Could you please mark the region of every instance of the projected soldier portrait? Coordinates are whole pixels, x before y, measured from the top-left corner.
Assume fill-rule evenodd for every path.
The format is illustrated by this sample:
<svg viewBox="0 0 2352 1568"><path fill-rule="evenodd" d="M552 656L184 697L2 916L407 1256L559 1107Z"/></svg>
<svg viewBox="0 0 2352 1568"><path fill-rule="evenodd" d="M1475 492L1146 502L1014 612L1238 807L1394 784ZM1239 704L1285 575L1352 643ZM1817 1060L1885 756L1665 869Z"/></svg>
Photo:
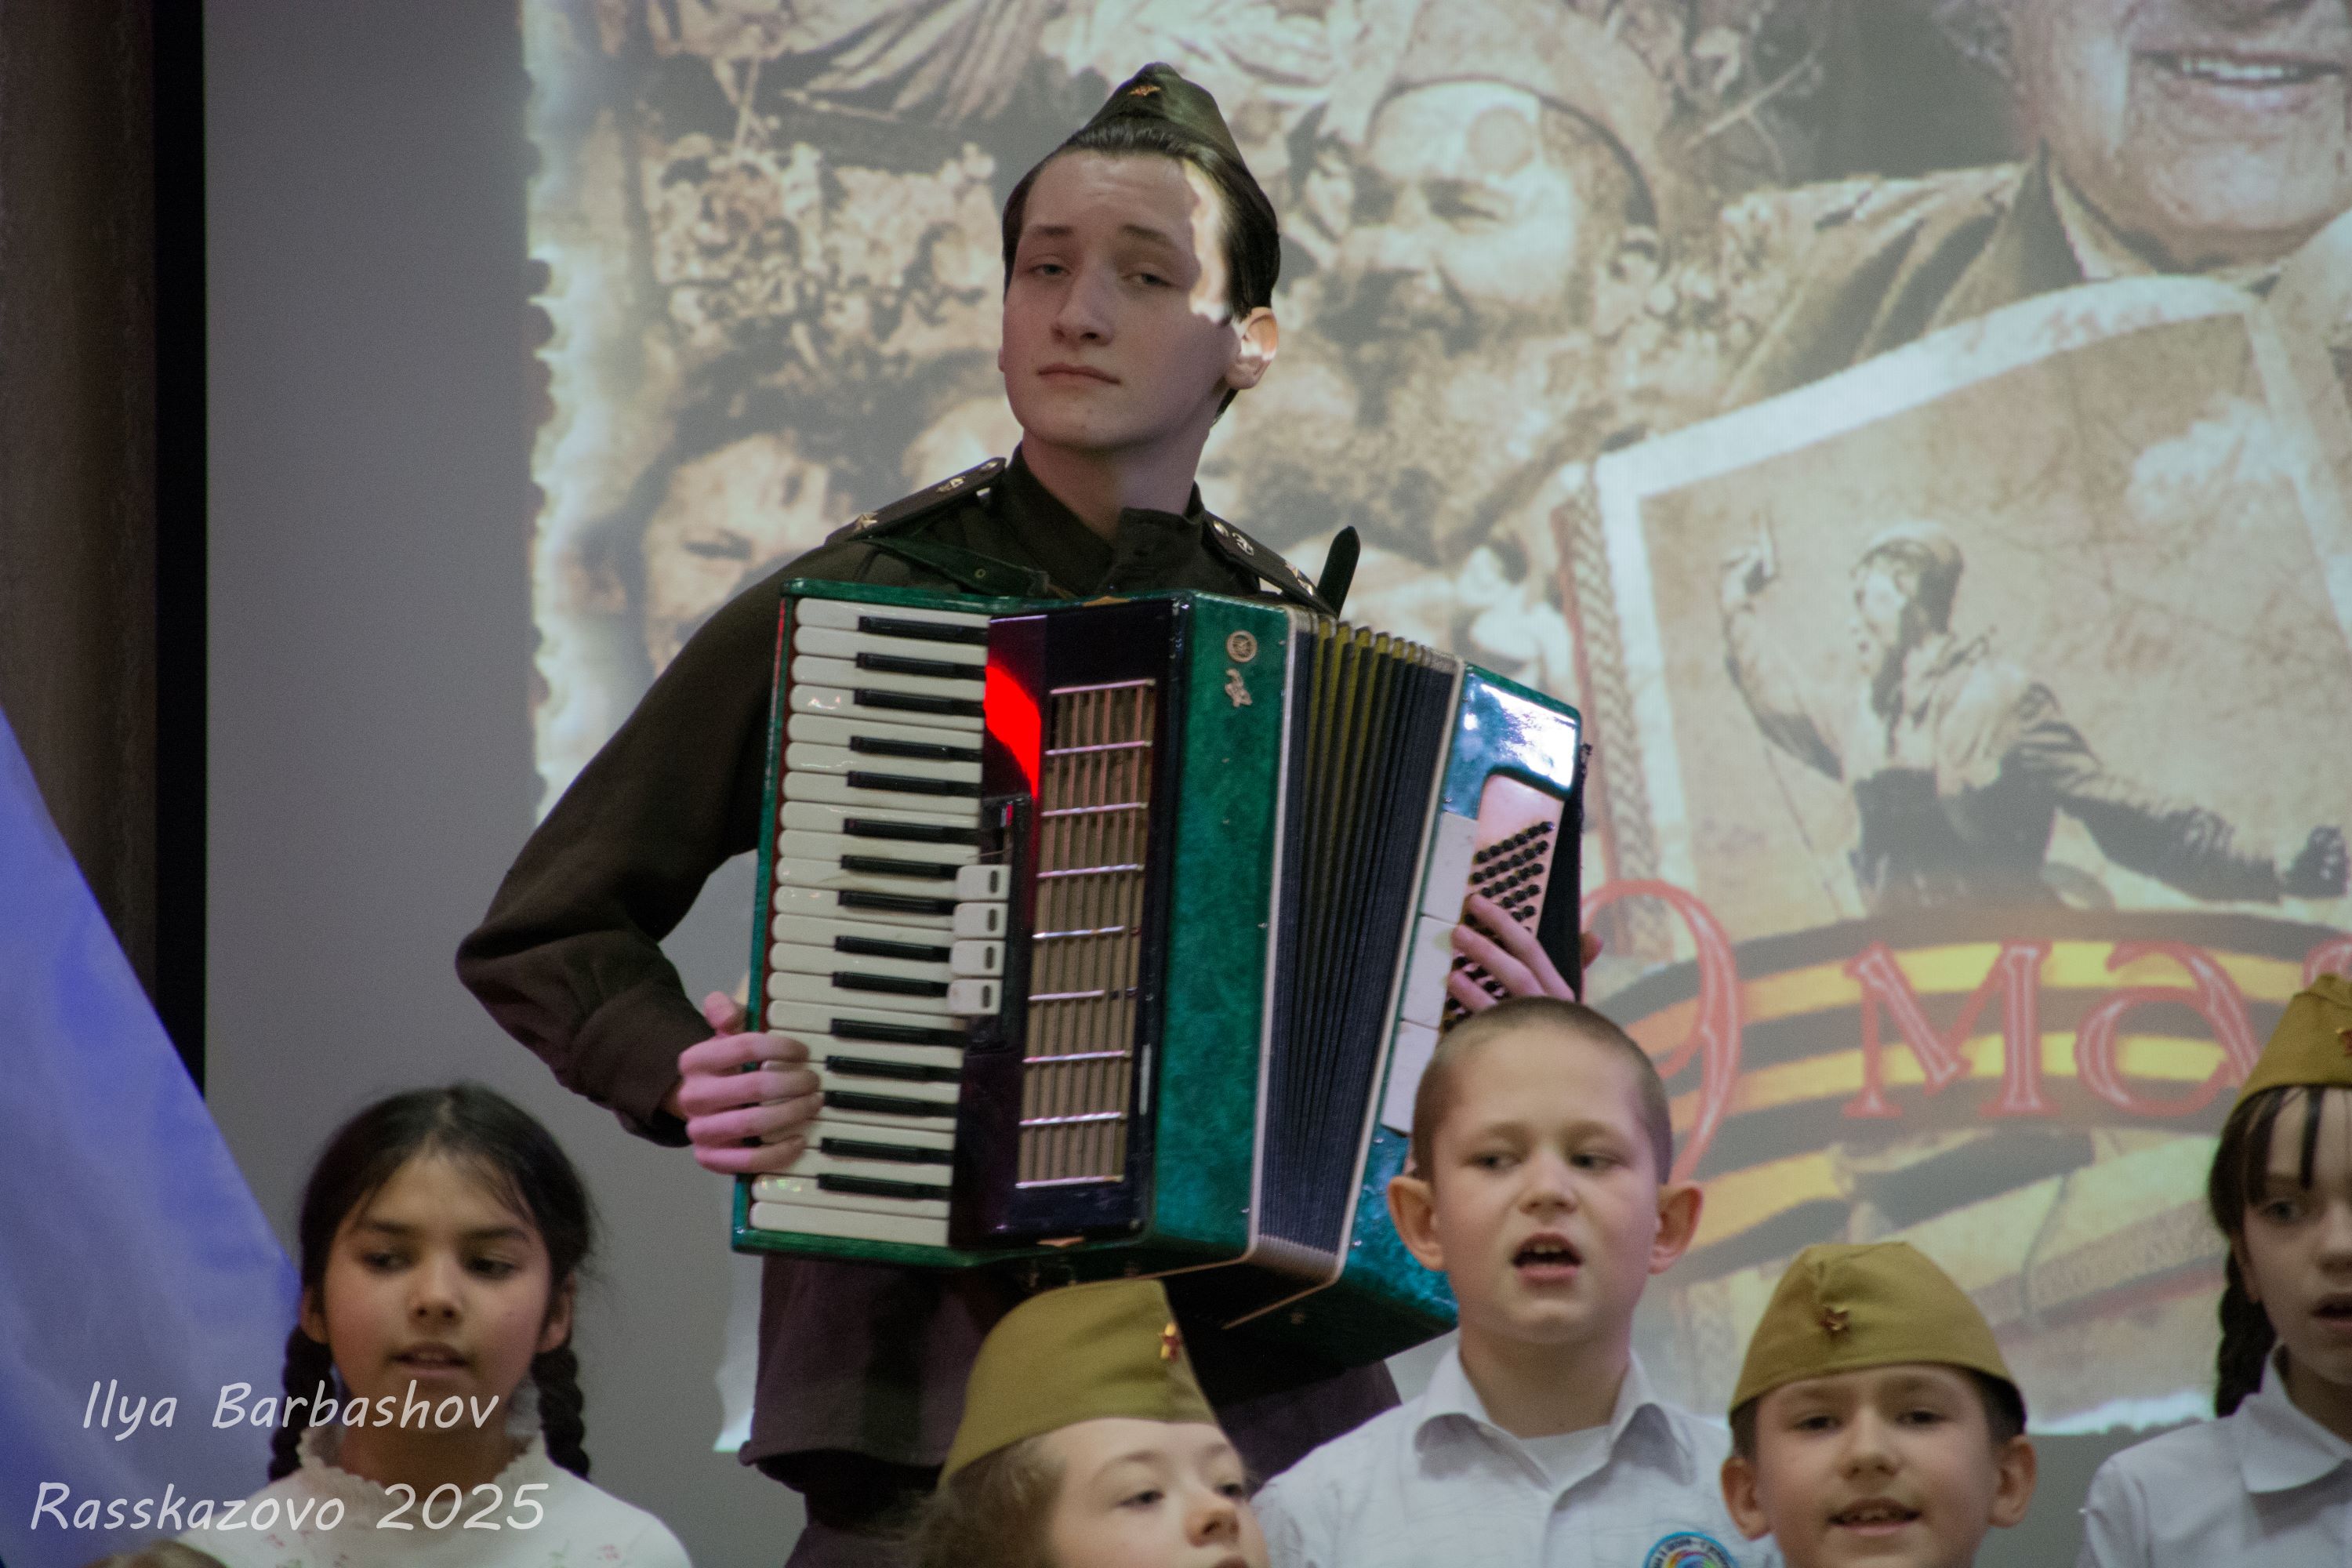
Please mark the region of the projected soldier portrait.
<svg viewBox="0 0 2352 1568"><path fill-rule="evenodd" d="M2346 845L2339 825L2321 825L2282 851L2250 843L2221 814L2108 772L2047 685L2000 652L1992 632L1955 633L1952 616L1966 562L1960 544L1941 523L1919 519L1885 527L1869 539L1851 571L1854 670L1811 687L1767 629L1759 607L1776 574L1768 551L1751 545L1726 562L1720 603L1727 669L1757 724L1771 743L1853 789L1859 839L1846 856L1866 908L1874 912L1962 902L2030 903L2058 899L2072 888L2045 878L2045 860L2057 812L2078 818L2108 859L2200 900L2331 899L2346 890Z"/></svg>
<svg viewBox="0 0 2352 1568"><path fill-rule="evenodd" d="M1216 456L1255 514L1287 546L1351 523L1368 546L1355 594L1366 615L1407 622L1504 671L1557 689L1572 677L1555 586L1559 558L1549 524L1558 469L1592 454L1615 421L1610 345L1660 276L1661 214L1676 182L1657 144L1671 106L1661 81L1622 40L1557 5L1517 4L1479 9L1425 6L1351 158L1347 225L1327 269L1303 289L1310 326L1252 430L1235 430Z"/></svg>
<svg viewBox="0 0 2352 1568"><path fill-rule="evenodd" d="M2334 692L2352 703L2352 658L2325 570L2348 527L2337 493L2296 482L2323 456L2295 437L2300 395L2261 306L2232 288L2199 280L2150 279L2088 303L2024 301L1958 336L1919 342L1784 400L1606 458L1601 467L1630 725L1612 728L1610 700L1598 702L1601 744L1640 755L1643 777L1617 794L1610 827L1650 845L1620 844L1620 868L1693 886L1734 929L1757 932L1901 911L2051 905L2133 909L2336 902L2347 891L2341 792L2245 770L2241 760L2299 744L2294 716Z"/></svg>
<svg viewBox="0 0 2352 1568"><path fill-rule="evenodd" d="M2008 39L2002 57L2032 149L2020 163L1902 182L1854 182L1796 219L1797 252L1780 262L1803 280L1735 383L1726 401L1735 405L1803 384L1937 329L2033 295L2091 281L2162 273L2200 273L2263 289L2294 252L2352 206L2352 18L2339 0L1978 0L1973 9ZM2333 334L2343 321L2311 323Z"/></svg>

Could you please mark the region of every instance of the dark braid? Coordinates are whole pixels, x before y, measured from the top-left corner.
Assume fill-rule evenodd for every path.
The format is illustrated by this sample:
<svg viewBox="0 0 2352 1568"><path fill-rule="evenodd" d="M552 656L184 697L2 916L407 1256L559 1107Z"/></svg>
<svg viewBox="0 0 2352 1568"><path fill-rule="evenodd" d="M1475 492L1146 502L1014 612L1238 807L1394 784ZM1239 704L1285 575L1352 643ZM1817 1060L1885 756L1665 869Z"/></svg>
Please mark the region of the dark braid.
<svg viewBox="0 0 2352 1568"><path fill-rule="evenodd" d="M2231 1415L2246 1397L2260 1390L2268 1355L2275 1342L2275 1331L2263 1308L2248 1294L2234 1255L2226 1264L2227 1284L2219 1311L2221 1335L2216 1360L2217 1380L2214 1403L2217 1417Z"/></svg>
<svg viewBox="0 0 2352 1568"><path fill-rule="evenodd" d="M540 1417L547 1453L552 1462L585 1479L589 1477L590 1462L584 1449L584 1397L577 1381L578 1362L568 1342L534 1357L530 1369L537 1389Z"/></svg>
<svg viewBox="0 0 2352 1568"><path fill-rule="evenodd" d="M273 1481L293 1472L299 1467L299 1444L310 1419L298 1424L291 1417L296 1399L303 1401L306 1411L323 1384L332 1397L340 1391L330 1350L297 1326L288 1335L282 1379L285 1403L280 1406L283 1417L273 1434L268 1479Z"/></svg>
<svg viewBox="0 0 2352 1568"><path fill-rule="evenodd" d="M594 1208L574 1167L547 1129L512 1101L479 1084L462 1083L396 1095L368 1107L338 1130L318 1159L304 1193L299 1224L299 1277L306 1301L320 1301L333 1243L345 1219L362 1207L412 1159L444 1155L476 1172L536 1228L550 1260L550 1317L584 1275L595 1228ZM576 1358L568 1343L535 1358L531 1369L537 1385L551 1458L584 1478L587 1472ZM310 1397L319 1379L333 1377L331 1349L309 1339L298 1327L288 1341L287 1392ZM299 1433L287 1427L273 1441L272 1480L296 1468Z"/></svg>

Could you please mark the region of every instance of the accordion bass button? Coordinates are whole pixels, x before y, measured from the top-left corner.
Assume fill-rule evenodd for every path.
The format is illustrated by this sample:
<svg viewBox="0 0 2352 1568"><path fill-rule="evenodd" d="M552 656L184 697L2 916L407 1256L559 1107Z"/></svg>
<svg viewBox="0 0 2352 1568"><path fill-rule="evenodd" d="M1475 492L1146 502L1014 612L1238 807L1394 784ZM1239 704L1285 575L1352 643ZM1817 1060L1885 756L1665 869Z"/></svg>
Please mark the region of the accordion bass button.
<svg viewBox="0 0 2352 1568"><path fill-rule="evenodd" d="M950 973L957 977L992 977L1003 973L1003 946L1001 942L991 941L961 940L952 943L949 963Z"/></svg>
<svg viewBox="0 0 2352 1568"><path fill-rule="evenodd" d="M947 1005L950 1014L960 1016L992 1016L999 1011L1002 999L1002 984L995 979L966 978L953 981L950 984Z"/></svg>
<svg viewBox="0 0 2352 1568"><path fill-rule="evenodd" d="M973 901L956 904L952 916L951 935L954 939L1002 939L1005 933L1005 907L1003 903Z"/></svg>
<svg viewBox="0 0 2352 1568"><path fill-rule="evenodd" d="M961 868L956 878L955 895L961 901L1002 901L1009 896L1009 868L1002 865L971 865Z"/></svg>

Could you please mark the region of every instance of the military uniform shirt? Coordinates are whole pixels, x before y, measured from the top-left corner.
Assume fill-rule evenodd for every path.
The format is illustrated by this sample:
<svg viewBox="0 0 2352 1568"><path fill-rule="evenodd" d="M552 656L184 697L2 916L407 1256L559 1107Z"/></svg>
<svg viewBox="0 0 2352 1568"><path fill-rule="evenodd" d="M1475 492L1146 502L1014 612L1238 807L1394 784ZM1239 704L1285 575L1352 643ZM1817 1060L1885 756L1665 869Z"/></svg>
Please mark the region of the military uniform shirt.
<svg viewBox="0 0 2352 1568"><path fill-rule="evenodd" d="M2263 1568L2340 1568L2352 1562L2352 1447L2293 1405L2274 1365L2267 1370L2263 1386L2229 1416L2167 1433L2110 1458L2094 1476L2084 1510L2085 1540L2077 1568L2205 1568L2217 1564L2261 1564Z"/></svg>

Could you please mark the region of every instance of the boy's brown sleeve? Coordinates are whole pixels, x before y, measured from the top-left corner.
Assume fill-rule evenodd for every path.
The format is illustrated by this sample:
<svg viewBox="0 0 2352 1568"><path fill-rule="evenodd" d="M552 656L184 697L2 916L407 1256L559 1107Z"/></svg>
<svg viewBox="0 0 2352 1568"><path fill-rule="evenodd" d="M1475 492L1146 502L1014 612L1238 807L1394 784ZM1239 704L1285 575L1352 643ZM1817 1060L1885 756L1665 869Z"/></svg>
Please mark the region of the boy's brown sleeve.
<svg viewBox="0 0 2352 1568"><path fill-rule="evenodd" d="M685 1143L684 1124L659 1109L677 1078L677 1054L711 1033L659 944L688 911L708 877L730 858L756 848L781 585L790 576L883 579L891 564L862 546L834 546L806 555L724 605L687 644L525 844L481 924L458 947L457 975L504 1028L540 1056L565 1086L612 1110L630 1130L662 1143Z"/></svg>

